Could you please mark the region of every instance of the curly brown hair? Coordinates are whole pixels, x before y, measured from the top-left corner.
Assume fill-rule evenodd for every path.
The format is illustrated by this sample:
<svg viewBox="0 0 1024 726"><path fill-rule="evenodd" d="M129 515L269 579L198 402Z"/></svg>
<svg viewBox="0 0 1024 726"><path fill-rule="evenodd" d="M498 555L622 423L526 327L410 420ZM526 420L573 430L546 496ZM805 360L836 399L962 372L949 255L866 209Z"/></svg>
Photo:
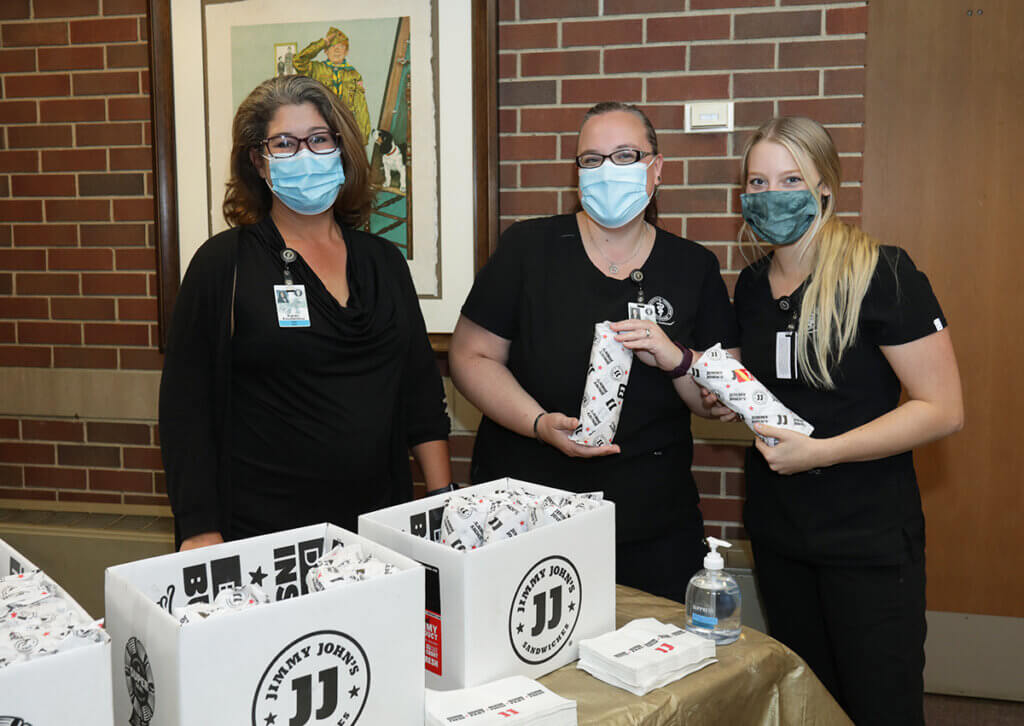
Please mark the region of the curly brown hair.
<svg viewBox="0 0 1024 726"><path fill-rule="evenodd" d="M272 194L253 160L254 151L258 158L270 122L280 106L312 103L326 121L329 128L341 136L341 158L346 180L333 208L336 216L343 222L355 227L363 226L368 220L374 195L369 179L370 173L361 133L352 113L335 93L317 81L302 75L286 75L268 79L255 88L239 106L232 125L232 147L230 159L230 175L223 204L224 217L230 226L257 223L269 213L272 203Z"/></svg>

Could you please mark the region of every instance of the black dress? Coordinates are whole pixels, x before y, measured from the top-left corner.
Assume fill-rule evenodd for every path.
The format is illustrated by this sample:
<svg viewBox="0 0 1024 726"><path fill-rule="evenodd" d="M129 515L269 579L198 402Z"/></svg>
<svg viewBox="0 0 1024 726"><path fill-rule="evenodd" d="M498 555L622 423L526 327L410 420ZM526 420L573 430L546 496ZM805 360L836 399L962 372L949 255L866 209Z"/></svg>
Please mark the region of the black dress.
<svg viewBox="0 0 1024 726"><path fill-rule="evenodd" d="M646 580L636 585L680 598L691 573L701 566L703 529L696 486L691 473L693 450L689 411L664 372L638 362L631 371L615 441L623 453L591 459L570 458L532 438L520 436L485 417L480 426L473 454L472 475L474 483L509 476L574 491L601 490L615 503L620 583L644 574L641 569L660 570L673 585L670 593ZM519 222L504 232L498 250L478 275L461 314L493 333L511 341L508 366L518 382L545 410L578 416L596 321L627 319L627 303L636 299L638 290L634 282L606 277L587 257L573 214ZM701 351L720 341L727 348L737 344L735 321L715 255L699 245L658 229L653 249L643 266L645 298L656 305L660 325L671 339ZM653 540L666 543L663 549L649 547Z"/></svg>
<svg viewBox="0 0 1024 726"><path fill-rule="evenodd" d="M410 499L413 491L407 449L422 442L447 439L449 427L443 389L406 262L392 245L381 238L343 226L348 255L347 271L350 299L343 308L301 258L289 265L295 284L306 286L310 327L280 327L273 286L283 284L282 239L269 217L261 223L225 232L207 242L197 253L184 280L175 309L161 387L160 431L168 488L180 540L205 531L219 530L229 540L327 520L354 530L358 514Z"/></svg>

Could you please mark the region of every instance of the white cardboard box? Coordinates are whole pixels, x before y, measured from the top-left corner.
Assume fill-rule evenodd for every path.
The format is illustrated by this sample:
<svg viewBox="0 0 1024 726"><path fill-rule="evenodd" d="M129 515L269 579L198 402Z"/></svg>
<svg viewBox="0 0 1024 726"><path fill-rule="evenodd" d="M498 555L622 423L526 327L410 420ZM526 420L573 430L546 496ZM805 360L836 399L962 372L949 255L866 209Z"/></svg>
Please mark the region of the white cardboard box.
<svg viewBox="0 0 1024 726"><path fill-rule="evenodd" d="M117 725L144 726L266 726L414 724L423 723L422 614L425 572L416 562L338 527L322 524L139 561L107 569L105 582L106 624L113 641L114 710ZM337 543L354 544L399 568L394 574L306 594L305 574L319 556ZM222 587L257 583L273 602L181 627L168 611L191 602L211 600Z"/></svg>
<svg viewBox="0 0 1024 726"><path fill-rule="evenodd" d="M615 537L614 504L607 500L594 510L465 553L431 541L429 534L439 527L447 495L426 498L359 516L359 533L423 563L427 571L426 650L427 687L437 690L471 687L513 675L537 678L578 658L578 642L615 629ZM567 492L511 479L501 479L460 491L483 493L519 484L540 495Z"/></svg>
<svg viewBox="0 0 1024 726"><path fill-rule="evenodd" d="M74 724L78 726L111 726L113 722L110 673L111 643L108 639L101 643L93 643L64 652L0 669L0 724L17 723L19 718L27 725ZM0 539L0 577L36 569L33 564ZM90 617L56 582L60 594L73 604L85 617Z"/></svg>

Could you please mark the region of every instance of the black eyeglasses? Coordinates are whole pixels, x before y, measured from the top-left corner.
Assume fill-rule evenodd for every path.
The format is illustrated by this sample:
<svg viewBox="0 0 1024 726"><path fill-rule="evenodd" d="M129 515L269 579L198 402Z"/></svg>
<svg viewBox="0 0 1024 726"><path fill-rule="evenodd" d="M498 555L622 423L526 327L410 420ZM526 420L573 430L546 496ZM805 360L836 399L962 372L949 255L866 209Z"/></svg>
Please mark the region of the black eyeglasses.
<svg viewBox="0 0 1024 726"><path fill-rule="evenodd" d="M313 154L329 154L339 149L338 139L339 135L333 132L318 132L305 137L298 137L288 134L282 134L264 139L261 143L266 149L268 154L274 158L287 158L295 155L299 152L302 142Z"/></svg>
<svg viewBox="0 0 1024 726"><path fill-rule="evenodd" d="M635 163L639 161L644 157L654 155L654 152L647 152L635 149L627 149L614 150L611 154L602 154L595 152L587 152L576 157L575 160L578 167L585 169L591 169L599 167L603 164L605 159L611 159L612 163L618 165L627 165Z"/></svg>

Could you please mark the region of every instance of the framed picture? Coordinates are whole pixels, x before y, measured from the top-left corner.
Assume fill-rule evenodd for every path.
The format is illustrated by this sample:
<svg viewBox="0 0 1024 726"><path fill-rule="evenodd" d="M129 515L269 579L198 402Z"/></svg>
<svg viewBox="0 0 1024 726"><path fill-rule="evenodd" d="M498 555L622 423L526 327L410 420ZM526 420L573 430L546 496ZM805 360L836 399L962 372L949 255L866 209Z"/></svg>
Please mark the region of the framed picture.
<svg viewBox="0 0 1024 726"><path fill-rule="evenodd" d="M497 235L496 0L240 0L149 0L157 245L159 258L161 339L165 340L178 284L193 254L205 240L228 226L221 215L231 142L231 124L236 108L254 87L269 77L298 73L313 77L335 90L352 112L361 129L377 195L368 230L391 241L407 259L435 347L444 350L477 268L485 262Z"/></svg>

